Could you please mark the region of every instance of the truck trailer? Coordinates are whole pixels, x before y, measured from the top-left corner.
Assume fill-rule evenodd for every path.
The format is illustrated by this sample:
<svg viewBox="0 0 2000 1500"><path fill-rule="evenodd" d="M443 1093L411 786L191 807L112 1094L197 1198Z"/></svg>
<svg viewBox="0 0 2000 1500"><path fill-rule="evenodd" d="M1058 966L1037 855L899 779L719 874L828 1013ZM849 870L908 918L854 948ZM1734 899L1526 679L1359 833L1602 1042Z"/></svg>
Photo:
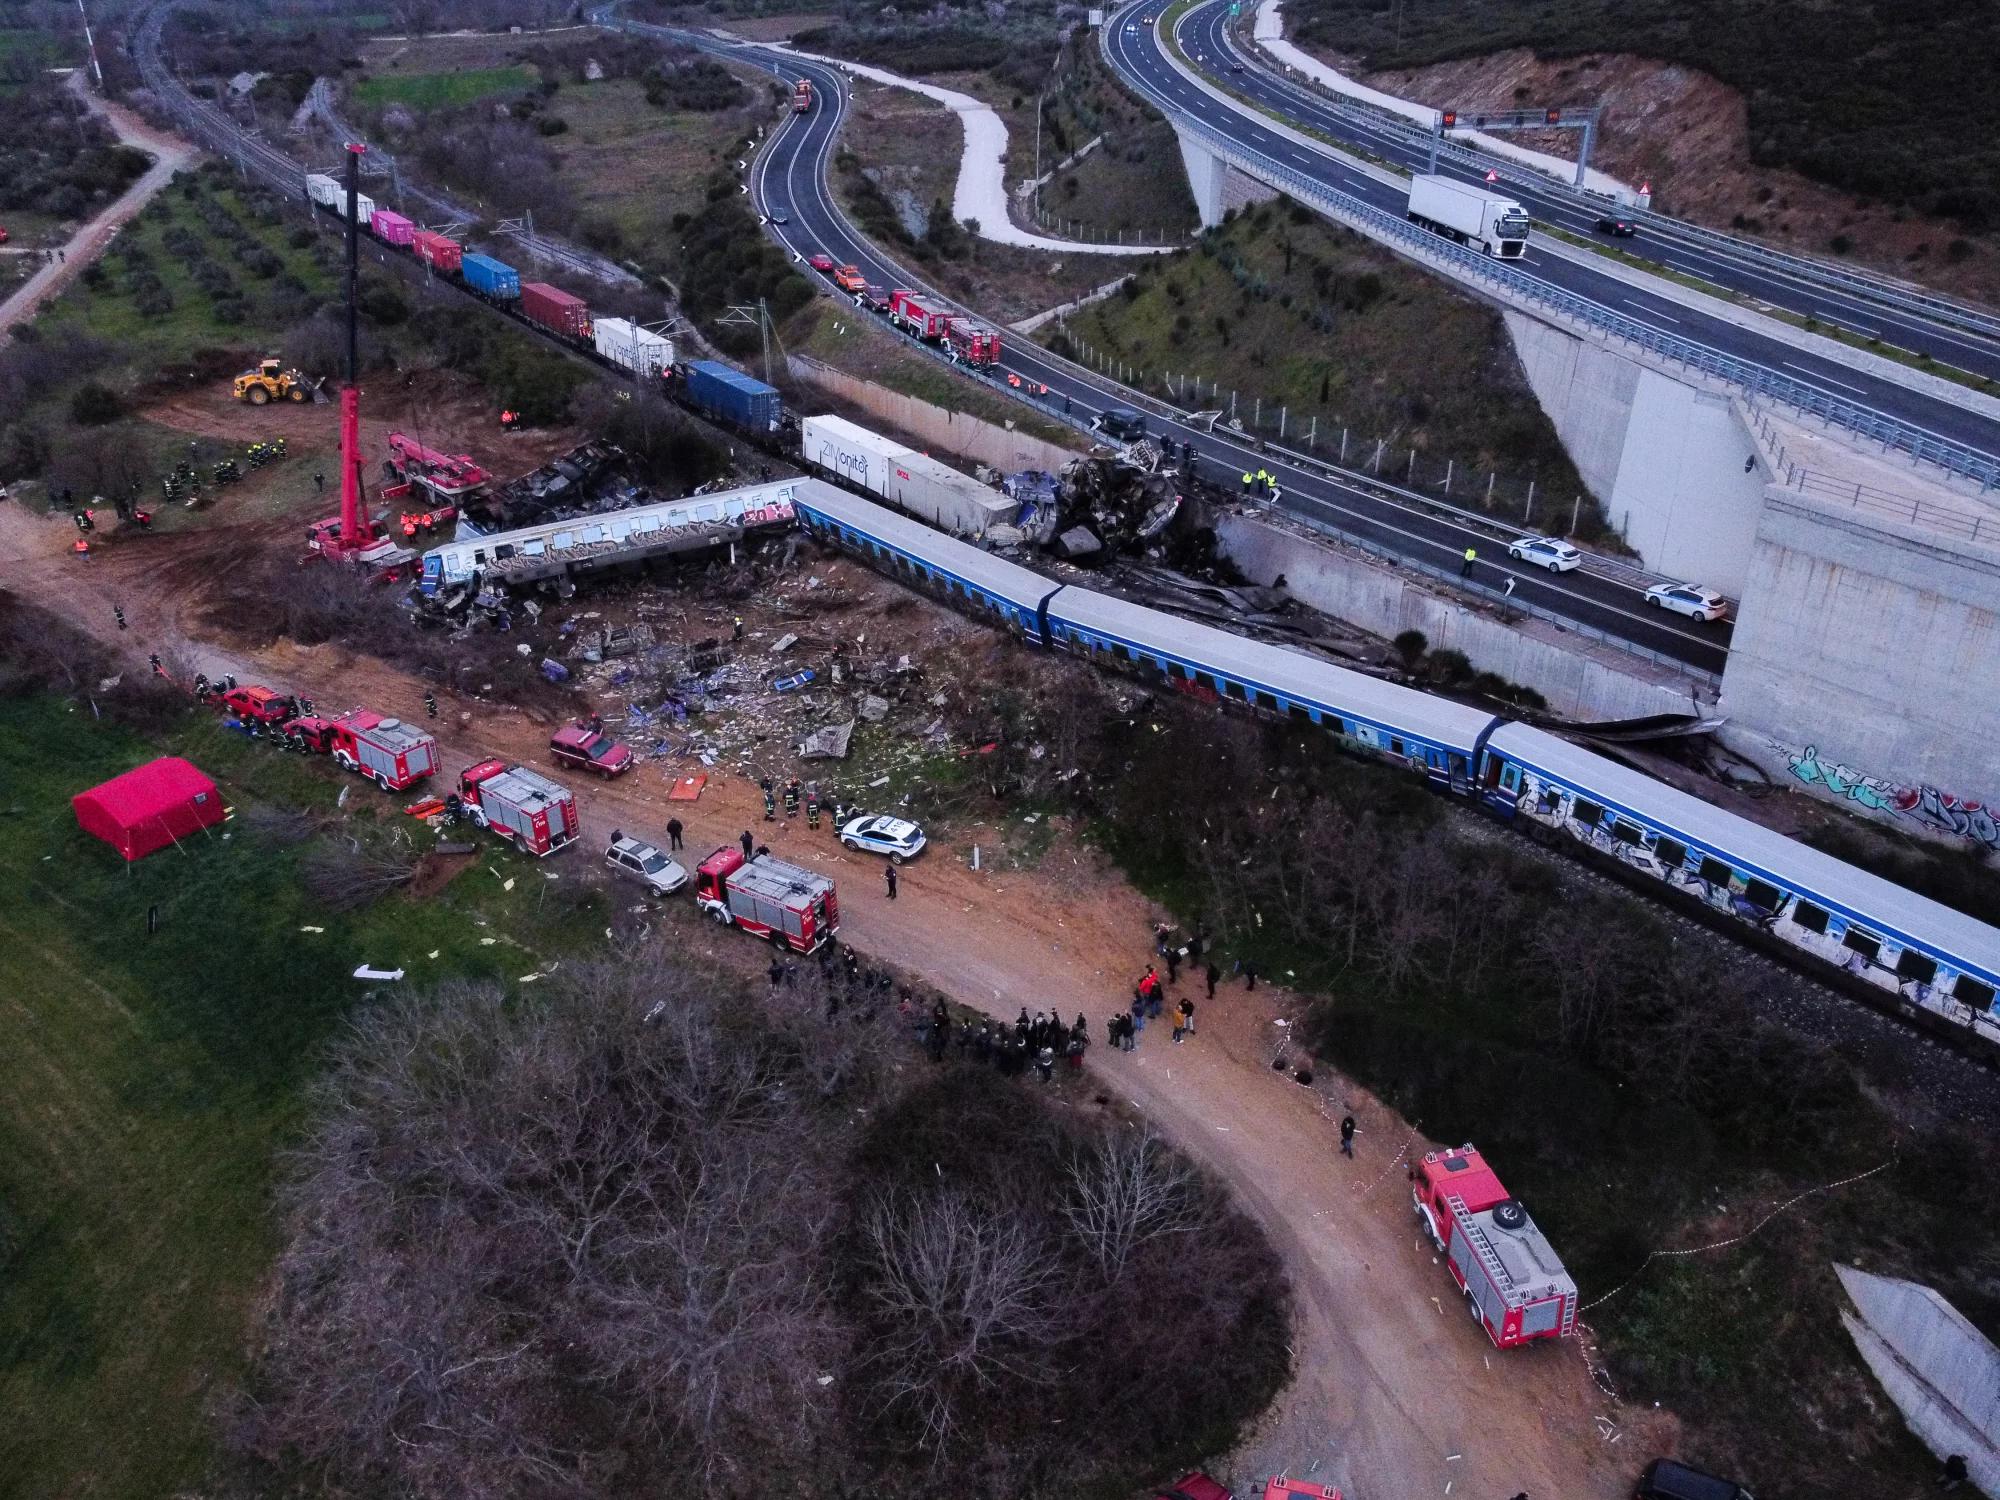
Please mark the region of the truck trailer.
<svg viewBox="0 0 2000 1500"><path fill-rule="evenodd" d="M802 454L810 466L956 535L980 537L993 525L1011 524L1019 509L1017 501L923 454L837 416L814 415L801 419Z"/></svg>
<svg viewBox="0 0 2000 1500"><path fill-rule="evenodd" d="M698 905L723 925L733 925L795 952L810 953L832 939L838 930L838 904L833 881L762 853L747 861L739 848L724 845L697 866L694 895Z"/></svg>
<svg viewBox="0 0 2000 1500"><path fill-rule="evenodd" d="M1574 1331L1577 1314L1577 1289L1550 1243L1470 1144L1424 1156L1411 1184L1415 1213L1467 1300L1469 1312L1497 1347L1508 1348L1538 1339L1563 1337Z"/></svg>
<svg viewBox="0 0 2000 1500"><path fill-rule="evenodd" d="M595 347L600 355L642 379L655 379L673 364L673 346L670 340L624 319L607 316L597 318L592 325Z"/></svg>
<svg viewBox="0 0 2000 1500"><path fill-rule="evenodd" d="M1500 258L1520 258L1524 253L1531 225L1528 214L1518 201L1439 175L1416 174L1412 179L1407 219L1455 241Z"/></svg>
<svg viewBox="0 0 2000 1500"><path fill-rule="evenodd" d="M457 796L464 813L479 827L491 829L526 853L543 858L575 840L580 832L580 821L573 793L535 771L493 759L462 771Z"/></svg>

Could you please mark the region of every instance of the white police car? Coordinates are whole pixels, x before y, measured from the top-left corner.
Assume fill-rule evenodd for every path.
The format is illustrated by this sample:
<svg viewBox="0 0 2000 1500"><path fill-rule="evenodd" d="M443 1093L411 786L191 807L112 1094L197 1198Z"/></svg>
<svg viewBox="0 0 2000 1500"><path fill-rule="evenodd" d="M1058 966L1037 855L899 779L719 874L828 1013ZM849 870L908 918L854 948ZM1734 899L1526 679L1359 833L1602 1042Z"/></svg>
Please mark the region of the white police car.
<svg viewBox="0 0 2000 1500"><path fill-rule="evenodd" d="M1561 539L1546 537L1525 537L1511 543L1508 549L1510 557L1542 566L1555 573L1570 571L1581 566L1582 556L1579 550Z"/></svg>
<svg viewBox="0 0 2000 1500"><path fill-rule="evenodd" d="M678 890L689 881L686 870L657 847L615 832L605 856L607 867L616 875L639 882L652 894L666 895Z"/></svg>
<svg viewBox="0 0 2000 1500"><path fill-rule="evenodd" d="M1701 622L1720 620L1729 613L1729 604L1725 597L1713 589L1678 583L1664 583L1648 589L1644 597L1648 605L1684 615Z"/></svg>
<svg viewBox="0 0 2000 1500"><path fill-rule="evenodd" d="M884 854L896 865L914 856L925 847L926 839L920 827L913 822L889 816L863 815L851 819L840 829L840 842L849 849Z"/></svg>

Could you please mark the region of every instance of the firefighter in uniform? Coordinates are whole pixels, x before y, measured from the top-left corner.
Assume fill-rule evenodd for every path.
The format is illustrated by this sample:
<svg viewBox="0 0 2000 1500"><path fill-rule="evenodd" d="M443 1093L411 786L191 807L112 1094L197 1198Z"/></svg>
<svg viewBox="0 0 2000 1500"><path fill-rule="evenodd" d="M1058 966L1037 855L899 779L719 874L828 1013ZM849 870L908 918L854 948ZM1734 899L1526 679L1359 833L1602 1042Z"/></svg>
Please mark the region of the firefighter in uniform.
<svg viewBox="0 0 2000 1500"><path fill-rule="evenodd" d="M821 804L817 783L808 784L806 795L806 809L809 829L817 830L820 824Z"/></svg>
<svg viewBox="0 0 2000 1500"><path fill-rule="evenodd" d="M776 813L776 800L774 790L774 784L771 778L767 776L762 779L760 785L764 796L765 810L764 817L766 821L775 821Z"/></svg>
<svg viewBox="0 0 2000 1500"><path fill-rule="evenodd" d="M787 784L784 789L785 812L787 819L795 818L799 812L800 794L800 782L794 777Z"/></svg>
<svg viewBox="0 0 2000 1500"><path fill-rule="evenodd" d="M438 714L437 702L433 692L427 690L424 695L424 700L428 717L435 720Z"/></svg>

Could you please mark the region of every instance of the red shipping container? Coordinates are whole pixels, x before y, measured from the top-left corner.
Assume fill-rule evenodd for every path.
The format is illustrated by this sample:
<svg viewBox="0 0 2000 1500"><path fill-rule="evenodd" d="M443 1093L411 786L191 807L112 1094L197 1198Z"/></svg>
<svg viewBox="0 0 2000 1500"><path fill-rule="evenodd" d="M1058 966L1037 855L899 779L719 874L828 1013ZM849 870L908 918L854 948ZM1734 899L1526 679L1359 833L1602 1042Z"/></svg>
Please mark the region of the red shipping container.
<svg viewBox="0 0 2000 1500"><path fill-rule="evenodd" d="M462 248L460 244L446 236L430 231L416 230L412 238L412 246L418 257L439 271L455 272L459 270L462 258Z"/></svg>
<svg viewBox="0 0 2000 1500"><path fill-rule="evenodd" d="M589 306L580 299L545 283L523 282L521 286L522 313L531 320L559 334L576 339L589 338L591 331Z"/></svg>
<svg viewBox="0 0 2000 1500"><path fill-rule="evenodd" d="M370 227L377 237L388 243L403 246L411 245L416 232L414 224L408 218L388 210L378 209L370 219Z"/></svg>

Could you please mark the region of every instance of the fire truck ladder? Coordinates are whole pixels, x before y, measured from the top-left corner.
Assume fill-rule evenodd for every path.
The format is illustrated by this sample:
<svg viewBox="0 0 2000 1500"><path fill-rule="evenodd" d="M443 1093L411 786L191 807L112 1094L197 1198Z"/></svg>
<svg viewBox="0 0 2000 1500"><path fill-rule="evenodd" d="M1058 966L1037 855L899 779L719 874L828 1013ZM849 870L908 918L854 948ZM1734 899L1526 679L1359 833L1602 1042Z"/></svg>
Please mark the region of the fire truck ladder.
<svg viewBox="0 0 2000 1500"><path fill-rule="evenodd" d="M1445 1200L1464 1231L1467 1242L1473 1249L1497 1291L1506 1299L1505 1289L1512 1284L1512 1279L1479 1225L1474 1222L1460 1195L1448 1195Z"/></svg>

